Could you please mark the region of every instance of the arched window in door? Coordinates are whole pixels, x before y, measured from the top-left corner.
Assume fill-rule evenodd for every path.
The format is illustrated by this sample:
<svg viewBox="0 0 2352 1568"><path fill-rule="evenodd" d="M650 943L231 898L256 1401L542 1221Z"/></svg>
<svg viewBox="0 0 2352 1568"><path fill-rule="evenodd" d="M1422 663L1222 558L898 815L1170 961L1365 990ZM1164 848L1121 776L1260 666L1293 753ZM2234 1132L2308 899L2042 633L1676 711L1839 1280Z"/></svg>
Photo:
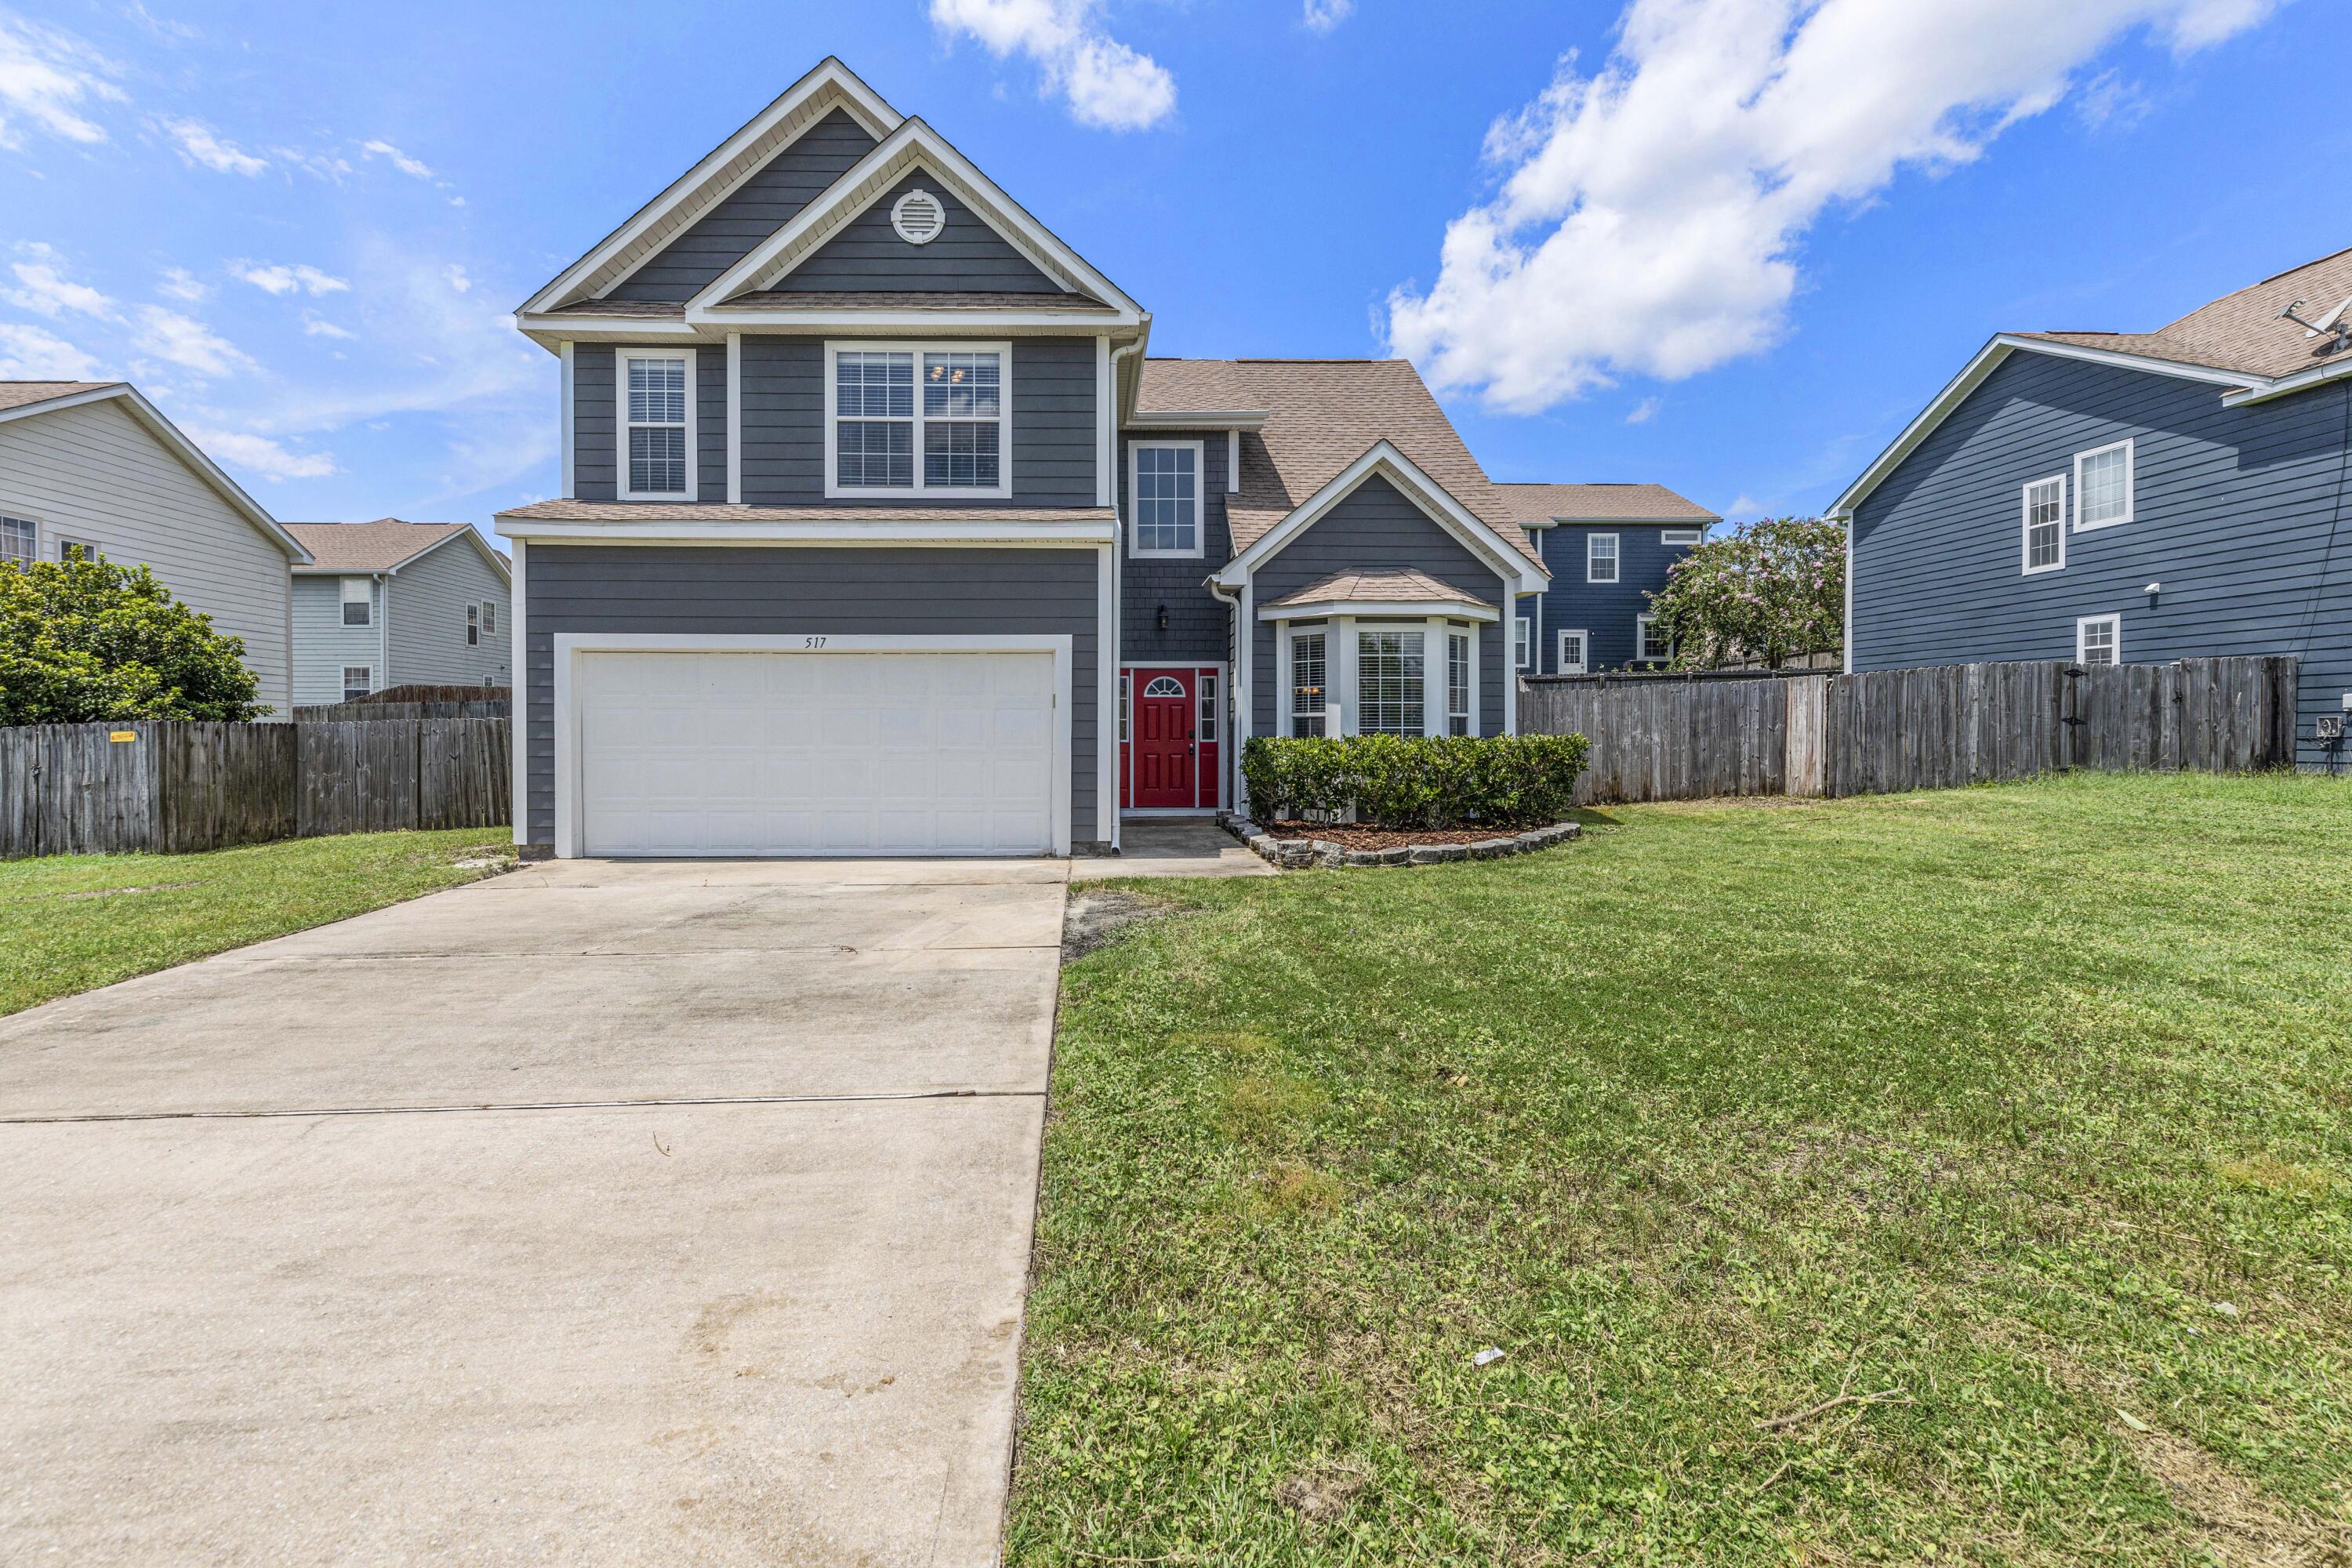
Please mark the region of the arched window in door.
<svg viewBox="0 0 2352 1568"><path fill-rule="evenodd" d="M1183 698L1186 694L1182 684L1172 677L1163 676L1155 679L1148 684L1143 694L1147 698Z"/></svg>

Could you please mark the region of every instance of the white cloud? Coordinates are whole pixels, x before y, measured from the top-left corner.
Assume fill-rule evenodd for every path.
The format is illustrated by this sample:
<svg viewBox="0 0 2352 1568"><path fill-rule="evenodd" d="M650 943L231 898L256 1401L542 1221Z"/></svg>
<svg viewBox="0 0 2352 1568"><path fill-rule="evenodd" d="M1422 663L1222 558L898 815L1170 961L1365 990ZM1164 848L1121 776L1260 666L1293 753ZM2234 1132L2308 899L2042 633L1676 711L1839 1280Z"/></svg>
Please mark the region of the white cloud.
<svg viewBox="0 0 2352 1568"><path fill-rule="evenodd" d="M139 334L134 346L141 351L206 376L227 376L256 368L252 359L195 319L155 305L142 306L139 315Z"/></svg>
<svg viewBox="0 0 2352 1568"><path fill-rule="evenodd" d="M112 79L121 73L110 61L72 36L0 14L0 149L17 150L24 145L19 119L58 139L87 144L107 140L106 131L81 111L96 101L124 101L124 95Z"/></svg>
<svg viewBox="0 0 2352 1568"><path fill-rule="evenodd" d="M424 163L403 153L399 148L381 140L370 140L362 144L362 151L365 154L386 158L401 172L418 178L431 179L434 175L433 170Z"/></svg>
<svg viewBox="0 0 2352 1568"><path fill-rule="evenodd" d="M95 288L75 282L63 274L54 247L40 242L24 242L16 247L26 259L14 263L11 269L19 286L5 290L5 298L16 306L55 321L68 310L102 320L120 319L114 300Z"/></svg>
<svg viewBox="0 0 2352 1568"><path fill-rule="evenodd" d="M337 340L350 340L356 336L353 332L312 312L305 311L303 318L303 331L306 335L325 337Z"/></svg>
<svg viewBox="0 0 2352 1568"><path fill-rule="evenodd" d="M164 270L158 287L159 291L170 297L189 302L198 302L209 296L210 289L186 269L175 267Z"/></svg>
<svg viewBox="0 0 2352 1568"><path fill-rule="evenodd" d="M2113 68L2100 73L2085 83L2075 100L2074 111L2079 121L2089 130L2124 132L2137 125L2154 107L2147 94L2138 85Z"/></svg>
<svg viewBox="0 0 2352 1568"><path fill-rule="evenodd" d="M1424 293L1400 288L1390 299L1390 340L1444 390L1475 390L1500 410L1532 412L1611 384L1622 373L1680 379L1772 344L1783 331L1804 235L1831 204L1868 200L1907 167L1935 170L1974 160L2003 128L2059 101L2075 73L2128 28L2146 26L2185 53L2260 21L2278 0L1634 0L1624 14L1615 54L1589 77L1569 57L1538 100L1489 130L1487 154L1505 173L1498 193L1448 225L1436 282Z"/></svg>
<svg viewBox="0 0 2352 1568"><path fill-rule="evenodd" d="M444 276L450 288L460 294L469 292L473 285L464 267L458 264L451 264L446 268Z"/></svg>
<svg viewBox="0 0 2352 1568"><path fill-rule="evenodd" d="M228 263L230 274L275 296L284 297L301 290L312 297L348 290L350 283L308 265L257 264L245 260Z"/></svg>
<svg viewBox="0 0 2352 1568"><path fill-rule="evenodd" d="M1625 423L1629 425L1645 424L1654 420L1662 408L1663 401L1661 397L1654 395L1643 399L1626 416Z"/></svg>
<svg viewBox="0 0 2352 1568"><path fill-rule="evenodd" d="M256 176L268 167L268 160L247 153L223 139L198 121L166 119L156 121L157 128L168 135L186 162L219 173Z"/></svg>
<svg viewBox="0 0 2352 1568"><path fill-rule="evenodd" d="M74 381L100 379L98 362L91 356L41 327L0 321L0 380L60 380Z"/></svg>
<svg viewBox="0 0 2352 1568"><path fill-rule="evenodd" d="M1173 76L1152 58L1106 35L1096 23L1097 0L930 0L930 17L942 33L972 37L1000 60L1018 52L1037 64L1044 90L1060 93L1079 122L1116 130L1143 129L1160 123L1174 112L1176 92Z"/></svg>
<svg viewBox="0 0 2352 1568"><path fill-rule="evenodd" d="M1328 34L1350 15L1354 7L1354 0L1304 0L1302 20L1307 28L1318 33Z"/></svg>
<svg viewBox="0 0 2352 1568"><path fill-rule="evenodd" d="M253 471L270 480L325 478L340 471L331 454L294 452L274 438L256 434L191 425L185 430L197 446L215 458Z"/></svg>

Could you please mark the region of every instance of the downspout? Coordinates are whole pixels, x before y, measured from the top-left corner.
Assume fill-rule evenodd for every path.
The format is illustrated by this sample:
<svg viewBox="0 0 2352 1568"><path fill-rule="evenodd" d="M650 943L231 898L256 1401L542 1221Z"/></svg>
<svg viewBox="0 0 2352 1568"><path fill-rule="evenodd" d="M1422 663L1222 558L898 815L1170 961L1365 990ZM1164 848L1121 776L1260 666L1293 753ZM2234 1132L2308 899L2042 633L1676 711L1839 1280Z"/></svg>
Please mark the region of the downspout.
<svg viewBox="0 0 2352 1568"><path fill-rule="evenodd" d="M1136 339L1130 343L1111 350L1108 355L1111 405L1106 415L1109 426L1108 486L1115 516L1115 537L1111 549L1112 571L1111 625L1103 634L1111 639L1113 687L1108 696L1113 706L1108 743L1113 751L1111 798L1108 806L1111 829L1108 836L1111 854L1121 853L1124 803L1120 797L1122 771L1118 754L1117 691L1124 667L1123 626L1125 535L1118 479L1120 450L1120 361L1141 353L1148 342L1150 317L1145 314Z"/></svg>
<svg viewBox="0 0 2352 1568"><path fill-rule="evenodd" d="M1237 721L1245 702L1254 702L1253 672L1247 669L1248 650L1244 645L1250 629L1242 624L1242 589L1224 590L1213 575L1203 581L1208 593L1228 607L1233 630L1226 700L1236 722L1224 724L1219 738L1221 770L1231 781L1231 788L1221 791L1238 816L1248 815L1241 781Z"/></svg>

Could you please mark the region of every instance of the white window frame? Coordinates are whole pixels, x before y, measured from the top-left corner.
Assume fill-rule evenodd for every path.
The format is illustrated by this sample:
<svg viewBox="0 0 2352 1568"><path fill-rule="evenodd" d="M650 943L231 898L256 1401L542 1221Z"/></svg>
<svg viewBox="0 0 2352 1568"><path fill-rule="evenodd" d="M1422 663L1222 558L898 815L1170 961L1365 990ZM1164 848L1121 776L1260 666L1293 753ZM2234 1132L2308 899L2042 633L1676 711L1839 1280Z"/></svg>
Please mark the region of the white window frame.
<svg viewBox="0 0 2352 1568"><path fill-rule="evenodd" d="M2120 666L2124 661L2123 616L2116 612L2107 612L2078 617L2076 625L2075 663L2090 668L2086 647L2088 631L2092 626L2102 624L2111 624L2113 630L2113 664Z"/></svg>
<svg viewBox="0 0 2352 1568"><path fill-rule="evenodd" d="M1659 618L1654 612L1635 616L1634 662L1638 664L1651 664L1670 663L1675 654L1672 639L1665 639L1665 651L1663 656L1652 657L1647 650L1649 629Z"/></svg>
<svg viewBox="0 0 2352 1568"><path fill-rule="evenodd" d="M359 629L375 625L373 581L370 577L345 575L340 579L340 594L339 626L347 629ZM367 611L366 618L358 622L349 620L349 606L355 604L363 606ZM355 598L353 592L354 585L359 590Z"/></svg>
<svg viewBox="0 0 2352 1568"><path fill-rule="evenodd" d="M485 637L495 637L498 634L498 602L494 600L481 601L482 618L481 622L482 633Z"/></svg>
<svg viewBox="0 0 2352 1568"><path fill-rule="evenodd" d="M1132 677L1131 672L1122 671L1118 677L1118 742L1123 745L1130 740L1130 712Z"/></svg>
<svg viewBox="0 0 2352 1568"><path fill-rule="evenodd" d="M1205 516L1205 441L1202 439L1130 439L1129 447L1127 512L1129 555L1136 559L1197 559L1204 556ZM1139 467L1135 455L1146 449L1189 449L1194 457L1193 547L1189 549L1146 549L1139 544Z"/></svg>
<svg viewBox="0 0 2352 1568"><path fill-rule="evenodd" d="M58 535L56 540L56 557L61 563L72 559L68 552L78 549L84 552L84 558L93 562L104 561L105 557L102 547L93 540Z"/></svg>
<svg viewBox="0 0 2352 1568"><path fill-rule="evenodd" d="M1201 743L1213 743L1219 729L1216 707L1221 685L1221 671L1203 668L1195 670L1197 714L1196 722L1196 741Z"/></svg>
<svg viewBox="0 0 2352 1568"><path fill-rule="evenodd" d="M466 625L466 647L478 647L480 637L480 607L478 604L469 603L465 606Z"/></svg>
<svg viewBox="0 0 2352 1568"><path fill-rule="evenodd" d="M1661 533L1661 544L1670 547L1695 546L1704 542L1705 530L1701 528L1685 529L1662 529Z"/></svg>
<svg viewBox="0 0 2352 1568"><path fill-rule="evenodd" d="M1477 732L1477 715L1475 704L1475 678L1479 649L1475 628L1448 624L1442 630L1445 668L1444 723L1443 733L1453 736L1456 721L1461 721L1463 736L1475 736ZM1462 707L1456 710L1454 658L1456 642L1463 644L1463 679L1460 693Z"/></svg>
<svg viewBox="0 0 2352 1568"><path fill-rule="evenodd" d="M1556 671L1562 675L1591 673L1591 638L1588 631L1575 628L1562 628L1557 632ZM1570 638L1578 639L1579 656L1572 669L1567 655Z"/></svg>
<svg viewBox="0 0 2352 1568"><path fill-rule="evenodd" d="M351 676L355 669L362 675L366 689L362 696L376 690L373 666L344 666L340 668L341 674L341 700L348 702L355 700L350 695L352 687Z"/></svg>
<svg viewBox="0 0 2352 1568"><path fill-rule="evenodd" d="M41 536L41 524L36 520L13 514L6 514L5 521L21 529L24 552L21 561L13 550L0 555L0 561L18 563L28 568L39 559L39 547Z"/></svg>
<svg viewBox="0 0 2352 1568"><path fill-rule="evenodd" d="M1340 735L1342 710L1337 699L1333 647L1339 622L1327 622L1312 626L1283 626L1277 646L1278 707L1276 716L1276 733L1287 737L1297 737L1297 721L1319 717L1323 737ZM1324 673L1321 709L1313 712L1296 708L1295 652L1297 639L1311 637L1322 639Z"/></svg>
<svg viewBox="0 0 2352 1568"><path fill-rule="evenodd" d="M1391 636L1420 638L1422 694L1419 723L1410 730L1376 732L1428 735L1443 733L1444 645L1431 635L1428 624L1369 619L1349 622L1346 655L1350 671L1349 708L1355 723L1349 733L1374 733L1363 728L1361 637ZM1433 679L1433 643L1439 657ZM1438 687L1439 696L1433 701L1432 685Z"/></svg>
<svg viewBox="0 0 2352 1568"><path fill-rule="evenodd" d="M2067 476L2063 473L2026 482L2021 491L2021 569L2022 574L2030 575L2062 570L2065 564L2065 542L2068 531L2067 504ZM2032 563L2033 492L2051 484L2058 488L2058 509L2054 525L2058 543L2057 559L2053 563L2038 566Z"/></svg>
<svg viewBox="0 0 2352 1568"><path fill-rule="evenodd" d="M1514 616L1514 669L1528 669L1533 660L1535 647L1534 620L1530 616Z"/></svg>
<svg viewBox="0 0 2352 1568"><path fill-rule="evenodd" d="M1011 340L827 340L824 356L824 496L828 499L866 499L954 498L963 500L1007 500L1013 496L1014 368ZM915 381L911 419L912 483L906 487L844 486L839 480L837 359L844 353L901 353L914 355ZM999 357L999 483L993 487L925 484L925 424L922 364L926 353L993 353Z"/></svg>
<svg viewBox="0 0 2352 1568"><path fill-rule="evenodd" d="M615 493L617 500L694 502L698 499L698 390L697 350L687 346L622 344L615 347ZM637 491L630 484L630 435L628 372L631 360L684 360L684 488L682 491ZM667 422L647 428L668 428Z"/></svg>
<svg viewBox="0 0 2352 1568"><path fill-rule="evenodd" d="M2134 438L2127 438L2075 453L2074 458L2074 531L2090 531L2131 523L2136 516L2136 448ZM2121 515L2096 521L2085 521L2083 514L2083 470L2086 460L2119 449L2124 452L2124 510Z"/></svg>
<svg viewBox="0 0 2352 1568"><path fill-rule="evenodd" d="M1587 581L1589 584L1615 584L1622 581L1622 535L1612 533L1591 533L1586 536L1587 556ZM1599 561L1595 547L1603 540L1609 541L1610 549L1608 561L1609 574L1606 577L1596 575Z"/></svg>

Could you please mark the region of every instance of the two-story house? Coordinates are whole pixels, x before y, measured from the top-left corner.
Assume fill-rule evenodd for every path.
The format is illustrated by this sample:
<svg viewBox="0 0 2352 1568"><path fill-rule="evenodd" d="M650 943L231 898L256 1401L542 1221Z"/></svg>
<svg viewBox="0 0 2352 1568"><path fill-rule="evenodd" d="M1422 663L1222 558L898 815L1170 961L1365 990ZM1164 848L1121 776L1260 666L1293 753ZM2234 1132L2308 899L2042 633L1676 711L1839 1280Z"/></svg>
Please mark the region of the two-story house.
<svg viewBox="0 0 2352 1568"><path fill-rule="evenodd" d="M1984 660L2072 658L2088 664L2278 653L2300 655L2299 754L2307 766L2321 763L2320 721L2345 715L2352 696L2352 250L2281 273L2150 332L2010 331L1995 336L1833 505L1849 530L1847 668L1861 670Z"/></svg>
<svg viewBox="0 0 2352 1568"><path fill-rule="evenodd" d="M1517 724L1513 643L1522 608L1549 580L1539 548L1407 363L1149 358L1151 315L920 119L905 116L829 58L522 305L518 327L561 361L562 496L499 514L512 549L520 843L562 855L1027 854L1116 847L1123 816L1239 805L1238 748L1255 734L1507 734Z"/></svg>
<svg viewBox="0 0 2352 1568"><path fill-rule="evenodd" d="M476 529L465 524L412 522L388 518L362 523L313 522L285 525L311 555L310 563L293 569L294 701L304 705L351 702L379 689L417 686L509 687L513 643L506 624L511 605L508 563Z"/></svg>
<svg viewBox="0 0 2352 1568"><path fill-rule="evenodd" d="M1673 563L1706 539L1707 529L1722 519L1663 486L1651 483L1504 483L1496 487L1550 574L1549 586L1519 606L1515 637L1517 668L1530 674L1575 675L1664 667L1675 653L1651 612L1651 597L1665 588Z"/></svg>

